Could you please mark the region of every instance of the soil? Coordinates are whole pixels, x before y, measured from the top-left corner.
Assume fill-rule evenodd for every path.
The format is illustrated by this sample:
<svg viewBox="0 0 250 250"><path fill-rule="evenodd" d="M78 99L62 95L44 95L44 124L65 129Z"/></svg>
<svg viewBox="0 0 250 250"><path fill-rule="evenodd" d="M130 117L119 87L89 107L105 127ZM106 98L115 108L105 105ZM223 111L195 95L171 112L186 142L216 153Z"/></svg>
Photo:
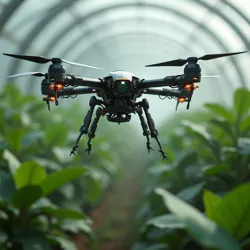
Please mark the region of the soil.
<svg viewBox="0 0 250 250"><path fill-rule="evenodd" d="M129 166L123 172L111 189L108 192L98 208L94 209L90 215L93 221L92 229L96 237L97 244L95 248L92 248L87 245L87 241L84 236L80 235L74 237L73 240L77 246L78 250L88 250L92 249L99 250L129 250L132 245L137 231L134 218L137 210L138 202L141 196L143 171L141 168L133 168Z"/></svg>

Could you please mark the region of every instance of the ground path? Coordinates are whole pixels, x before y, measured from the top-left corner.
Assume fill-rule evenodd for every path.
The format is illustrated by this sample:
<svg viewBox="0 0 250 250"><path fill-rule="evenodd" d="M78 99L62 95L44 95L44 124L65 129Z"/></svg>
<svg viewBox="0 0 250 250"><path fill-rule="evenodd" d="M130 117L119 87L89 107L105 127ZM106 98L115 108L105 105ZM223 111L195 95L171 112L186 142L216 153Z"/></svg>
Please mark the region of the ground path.
<svg viewBox="0 0 250 250"><path fill-rule="evenodd" d="M137 228L135 227L134 220L137 210L139 201L141 196L144 169L135 164L135 167L127 166L114 184L114 186L110 189L98 208L94 209L90 216L93 221L93 230L97 238L97 244L96 250L129 250L134 240L136 234ZM79 236L74 239L79 250L91 250L84 243L83 237Z"/></svg>

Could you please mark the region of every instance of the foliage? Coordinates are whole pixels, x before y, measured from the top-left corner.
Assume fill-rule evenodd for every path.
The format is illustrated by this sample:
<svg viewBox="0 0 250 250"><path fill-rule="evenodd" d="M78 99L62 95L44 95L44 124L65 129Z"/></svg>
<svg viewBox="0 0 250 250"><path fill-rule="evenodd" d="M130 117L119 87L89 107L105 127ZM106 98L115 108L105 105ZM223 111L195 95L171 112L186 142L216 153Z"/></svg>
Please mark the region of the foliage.
<svg viewBox="0 0 250 250"><path fill-rule="evenodd" d="M86 233L91 239L90 219L82 211L88 212L91 207L96 206L118 174L131 153L132 149L125 139L135 138L133 129L126 124L126 128L132 133L124 133L124 128L120 127L117 132L106 124L98 128L97 136L93 142L93 152L89 157L82 148L82 144L87 138L81 140L79 149L75 157L69 155L77 137L85 112L76 104L54 108L48 113L46 105L32 95L24 95L15 85L7 84L0 94L0 113L1 117L0 130L0 220L0 245L5 248L9 246L18 250L18 245L22 244L23 249L30 249L33 245L40 249L49 249L53 244L58 244L65 249L75 249L68 239L67 232L77 233L81 231ZM114 150L119 144L119 151Z"/></svg>
<svg viewBox="0 0 250 250"><path fill-rule="evenodd" d="M213 103L205 104L205 110L193 113L187 113L183 116L175 116L163 126L161 134L165 149L171 156L167 164L156 164L149 166L145 186L145 190L140 209L137 219L142 228L141 232L133 249L186 249L237 249L249 247L249 207L250 200L248 183L250 175L250 92L246 89L239 89L234 92L232 108ZM160 248L163 243L166 247Z"/></svg>

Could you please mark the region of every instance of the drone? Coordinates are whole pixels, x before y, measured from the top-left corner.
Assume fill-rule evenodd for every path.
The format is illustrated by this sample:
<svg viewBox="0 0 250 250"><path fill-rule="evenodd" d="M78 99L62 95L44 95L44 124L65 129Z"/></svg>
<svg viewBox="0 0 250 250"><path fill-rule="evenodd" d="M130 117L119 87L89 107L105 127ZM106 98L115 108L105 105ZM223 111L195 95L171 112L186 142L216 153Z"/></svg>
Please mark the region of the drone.
<svg viewBox="0 0 250 250"><path fill-rule="evenodd" d="M111 72L103 78L88 78L67 74L62 63L65 63L86 68L101 69L96 67L88 65L71 62L60 58L50 58L38 56L10 54L3 53L4 55L33 62L43 64L52 62L48 69L48 73L32 72L21 73L7 77L8 78L27 76L45 77L41 83L41 94L47 96L42 99L47 103L49 111L51 102L55 102L55 106L59 104L58 99L61 98L76 97L77 95L92 94L96 94L98 98L94 95L90 98L89 105L90 107L84 119L78 136L70 154L75 155L76 150L79 146L79 140L85 133L88 137L88 148L84 151L90 154L92 147L91 140L94 138L100 118L106 116L108 121L120 124L131 121L131 114L137 114L140 120L143 133L147 140L146 145L148 151L153 150L150 144L150 137L156 140L163 160L167 158L159 139L159 134L157 130L153 119L149 111L149 103L145 97L140 101L136 100L145 94L152 95L157 95L164 98L177 99L176 111L180 102L181 103L187 102L186 108L189 109L193 94L198 87L197 83L201 81L201 69L198 60L208 60L245 53L248 51L241 52L217 54L210 54L199 57L190 57L186 59L180 59L149 65L145 67L182 66L186 65L184 69L184 74L178 75L166 76L165 78L148 80L139 78L129 72L119 70ZM92 121L94 110L96 106L98 106L94 120ZM170 87L168 88L158 89L157 87ZM145 113L146 121L143 114L143 113Z"/></svg>

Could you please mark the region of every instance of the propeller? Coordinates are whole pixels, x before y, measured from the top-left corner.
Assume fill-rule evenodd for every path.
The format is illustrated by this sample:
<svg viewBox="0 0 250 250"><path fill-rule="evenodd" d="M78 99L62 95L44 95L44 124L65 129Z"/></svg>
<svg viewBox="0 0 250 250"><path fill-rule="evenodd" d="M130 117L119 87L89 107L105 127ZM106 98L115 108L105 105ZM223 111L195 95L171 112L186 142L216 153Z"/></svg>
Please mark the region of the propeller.
<svg viewBox="0 0 250 250"><path fill-rule="evenodd" d="M156 64L148 65L145 66L147 67L166 66L182 66L184 65L188 62L192 62L196 63L199 60L209 60L218 58L223 57L235 55L245 53L249 51L244 51L242 52L229 53L217 54L211 54L205 55L201 57L197 58L198 57L190 57L186 59L180 59L164 62Z"/></svg>
<svg viewBox="0 0 250 250"><path fill-rule="evenodd" d="M9 78L21 77L28 76L34 76L41 77L45 76L45 73L37 72L24 72L26 73L21 73L9 76L5 77L8 79Z"/></svg>
<svg viewBox="0 0 250 250"><path fill-rule="evenodd" d="M41 56L36 56L24 55L10 54L4 53L2 54L8 56L12 57L29 61L37 63L44 64L50 62L64 62L68 64L75 65L73 66L78 66L88 68L103 70L104 69L88 65L72 62L59 58L49 58Z"/></svg>

